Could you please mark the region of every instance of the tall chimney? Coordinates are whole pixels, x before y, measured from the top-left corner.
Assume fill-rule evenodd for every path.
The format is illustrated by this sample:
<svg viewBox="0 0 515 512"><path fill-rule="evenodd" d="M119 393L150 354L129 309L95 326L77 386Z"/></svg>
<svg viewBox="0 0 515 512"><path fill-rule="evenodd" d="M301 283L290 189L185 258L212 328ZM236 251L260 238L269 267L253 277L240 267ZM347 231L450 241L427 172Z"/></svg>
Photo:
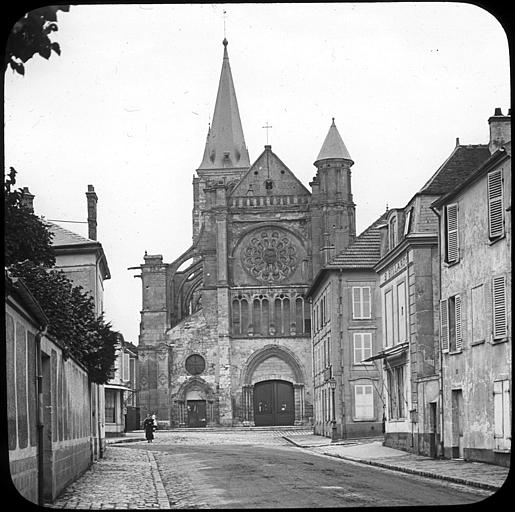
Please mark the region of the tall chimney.
<svg viewBox="0 0 515 512"><path fill-rule="evenodd" d="M34 213L33 201L35 196L31 194L28 187L23 187L22 192L21 201L21 205L22 207L27 209L32 213Z"/></svg>
<svg viewBox="0 0 515 512"><path fill-rule="evenodd" d="M97 240L97 204L98 198L94 190L93 185L88 185L88 190L86 193L87 199L88 219L87 217L88 227L88 237L92 240Z"/></svg>
<svg viewBox="0 0 515 512"><path fill-rule="evenodd" d="M489 149L491 154L492 154L505 144L511 140L511 109L508 110L508 115L503 115L501 108L496 108L493 116L488 119L490 127L490 136Z"/></svg>

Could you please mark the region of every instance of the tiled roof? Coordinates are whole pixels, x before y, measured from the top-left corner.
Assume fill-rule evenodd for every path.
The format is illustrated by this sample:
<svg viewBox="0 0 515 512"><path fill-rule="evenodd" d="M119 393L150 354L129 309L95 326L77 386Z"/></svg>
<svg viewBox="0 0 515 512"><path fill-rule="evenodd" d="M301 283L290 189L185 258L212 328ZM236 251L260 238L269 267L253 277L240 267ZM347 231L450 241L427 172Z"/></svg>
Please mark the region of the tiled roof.
<svg viewBox="0 0 515 512"><path fill-rule="evenodd" d="M359 269L368 268L373 268L380 258L381 235L378 226L383 223L387 213L385 213L355 239L353 243L343 251L337 255L324 267L328 269L351 268Z"/></svg>
<svg viewBox="0 0 515 512"><path fill-rule="evenodd" d="M52 243L53 246L71 245L86 245L99 243L95 241L68 230L52 222L48 221L44 221L48 228L53 234Z"/></svg>
<svg viewBox="0 0 515 512"><path fill-rule="evenodd" d="M466 179L484 162L490 157L490 152L487 145L458 145L454 150L449 157L422 188L419 193L437 195L446 193L461 183Z"/></svg>

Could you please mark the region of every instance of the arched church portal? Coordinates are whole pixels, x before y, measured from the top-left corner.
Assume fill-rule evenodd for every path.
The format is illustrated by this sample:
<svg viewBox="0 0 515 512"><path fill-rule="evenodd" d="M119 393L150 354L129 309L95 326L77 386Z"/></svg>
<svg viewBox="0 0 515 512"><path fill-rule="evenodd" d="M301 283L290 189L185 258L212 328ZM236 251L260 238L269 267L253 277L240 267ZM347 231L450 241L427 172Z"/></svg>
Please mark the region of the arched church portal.
<svg viewBox="0 0 515 512"><path fill-rule="evenodd" d="M243 419L246 424L259 426L300 425L306 422L304 399L304 370L294 353L285 347L274 345L269 345L253 353L247 361L242 374L243 385L242 394L242 403Z"/></svg>

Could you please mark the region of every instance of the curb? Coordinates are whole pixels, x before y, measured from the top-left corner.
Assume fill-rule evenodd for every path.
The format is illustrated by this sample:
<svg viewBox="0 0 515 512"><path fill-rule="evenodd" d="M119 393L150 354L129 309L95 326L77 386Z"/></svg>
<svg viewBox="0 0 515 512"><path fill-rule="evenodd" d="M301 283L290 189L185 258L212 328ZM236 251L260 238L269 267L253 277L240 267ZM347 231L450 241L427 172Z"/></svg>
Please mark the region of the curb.
<svg viewBox="0 0 515 512"><path fill-rule="evenodd" d="M449 476L426 471L373 461L366 459L361 459L324 452L322 454L332 457L373 466L381 467L386 469L437 479L444 480L464 485L495 491L499 490L502 486L498 486L490 484L468 480L462 478ZM291 439L285 436L282 437L295 446L302 448L309 448L308 446L304 446L297 443Z"/></svg>
<svg viewBox="0 0 515 512"><path fill-rule="evenodd" d="M324 455L360 463L384 468L401 472L437 479L449 481L455 483L481 488L483 489L496 491L503 487L490 484L468 480L466 479L444 475L426 471L389 464L363 459L352 458L324 452Z"/></svg>
<svg viewBox="0 0 515 512"><path fill-rule="evenodd" d="M121 444L135 442L141 441L145 441L146 439L142 437L143 438L136 438L118 439L110 441L106 441L107 446L108 445L113 444Z"/></svg>

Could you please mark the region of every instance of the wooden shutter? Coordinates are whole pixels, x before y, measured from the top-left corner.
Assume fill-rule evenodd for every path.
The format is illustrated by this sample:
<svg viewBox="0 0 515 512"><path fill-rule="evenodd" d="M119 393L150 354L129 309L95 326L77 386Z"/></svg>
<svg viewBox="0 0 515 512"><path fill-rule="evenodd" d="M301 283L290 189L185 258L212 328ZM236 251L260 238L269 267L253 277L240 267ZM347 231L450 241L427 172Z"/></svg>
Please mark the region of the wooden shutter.
<svg viewBox="0 0 515 512"><path fill-rule="evenodd" d="M493 333L494 339L503 338L507 336L507 325L506 304L505 281L504 276L493 278L492 284L493 306Z"/></svg>
<svg viewBox="0 0 515 512"><path fill-rule="evenodd" d="M455 297L455 325L456 347L456 351L462 351L462 327L461 304L461 298L458 294Z"/></svg>
<svg viewBox="0 0 515 512"><path fill-rule="evenodd" d="M447 253L446 258L447 262L454 262L458 260L459 252L458 220L458 207L457 203L446 206L447 216L446 214L447 228Z"/></svg>
<svg viewBox="0 0 515 512"><path fill-rule="evenodd" d="M448 315L447 300L440 300L440 333L441 347L442 351L447 352L449 349L449 343L448 320Z"/></svg>
<svg viewBox="0 0 515 512"><path fill-rule="evenodd" d="M495 238L504 235L504 223L503 200L503 179L502 170L500 169L488 174L488 202L489 224L489 238Z"/></svg>
<svg viewBox="0 0 515 512"><path fill-rule="evenodd" d="M370 385L355 385L355 415L356 419L372 419L374 416L373 391L373 387Z"/></svg>
<svg viewBox="0 0 515 512"><path fill-rule="evenodd" d="M498 439L504 437L503 402L503 381L495 381L494 384L494 438ZM498 441L496 441L496 448L501 448Z"/></svg>
<svg viewBox="0 0 515 512"><path fill-rule="evenodd" d="M510 403L510 397L509 380L504 380L502 388L503 414L503 420L504 444L504 449L511 449L511 426Z"/></svg>

